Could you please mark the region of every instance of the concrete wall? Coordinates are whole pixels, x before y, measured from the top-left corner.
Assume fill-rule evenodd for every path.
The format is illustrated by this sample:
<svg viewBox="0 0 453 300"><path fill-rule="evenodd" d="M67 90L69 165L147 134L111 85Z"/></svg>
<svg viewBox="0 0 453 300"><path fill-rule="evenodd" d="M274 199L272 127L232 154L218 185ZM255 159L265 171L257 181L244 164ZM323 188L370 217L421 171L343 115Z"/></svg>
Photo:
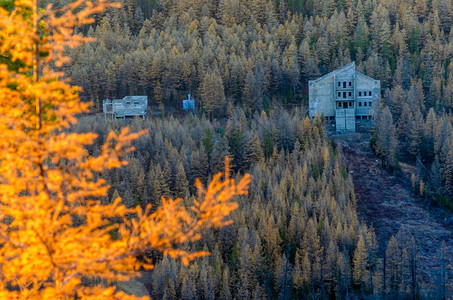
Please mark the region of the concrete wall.
<svg viewBox="0 0 453 300"><path fill-rule="evenodd" d="M113 118L123 118L127 117L140 116L143 118L145 118L148 109L146 96L127 96L122 99L118 99L110 100L108 99L103 101L103 111L105 116L109 115Z"/></svg>
<svg viewBox="0 0 453 300"><path fill-rule="evenodd" d="M354 92L355 86L355 67L350 67L338 72L335 76L335 96L336 100L342 100L340 101L349 100L354 100L355 98Z"/></svg>
<svg viewBox="0 0 453 300"><path fill-rule="evenodd" d="M374 116L374 107L376 100L380 98L381 89L380 86L380 81L369 78L360 74L355 75L356 87L356 116ZM364 102L367 102L367 106L364 106ZM370 108L369 102L373 103ZM369 92L372 92L370 97ZM366 91L366 96L364 95ZM360 107L360 102L362 104ZM358 94L361 93L361 96Z"/></svg>
<svg viewBox="0 0 453 300"><path fill-rule="evenodd" d="M320 81L309 81L309 116L313 117L317 114L322 114L325 116L335 116L334 95L334 90L333 86L334 82L334 76L330 76Z"/></svg>
<svg viewBox="0 0 453 300"><path fill-rule="evenodd" d="M356 117L370 116L374 116L374 108L376 101L381 95L380 81L371 78L355 71L355 64L352 63L336 71L330 73L316 80L309 81L309 116L314 117L317 113L326 117L335 117L337 130L342 131L355 131L356 127ZM353 107L343 108L337 108L336 103L340 101L342 103L349 101L353 101Z"/></svg>
<svg viewBox="0 0 453 300"><path fill-rule="evenodd" d="M355 123L355 112L353 108L349 109L337 109L336 112L336 130L339 131L349 131L353 132L356 128Z"/></svg>

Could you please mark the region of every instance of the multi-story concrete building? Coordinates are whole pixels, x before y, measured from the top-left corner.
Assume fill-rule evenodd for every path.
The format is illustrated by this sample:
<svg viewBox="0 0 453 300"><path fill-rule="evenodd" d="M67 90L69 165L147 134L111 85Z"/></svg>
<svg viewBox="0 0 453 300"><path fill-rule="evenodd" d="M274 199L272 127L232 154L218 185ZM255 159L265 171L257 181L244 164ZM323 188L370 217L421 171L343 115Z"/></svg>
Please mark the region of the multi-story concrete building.
<svg viewBox="0 0 453 300"><path fill-rule="evenodd" d="M105 118L109 117L112 119L120 118L124 119L139 116L145 119L146 115L148 111L148 103L147 96L127 96L122 99L117 99L111 100L109 99L103 100L103 111Z"/></svg>
<svg viewBox="0 0 453 300"><path fill-rule="evenodd" d="M355 61L345 66L322 77L315 80L309 81L309 116L313 117L317 114L323 115L327 119L335 122L336 130L353 132L356 128L356 121L369 120L373 119L375 101L381 97L381 90L380 81L369 77L356 71L355 66Z"/></svg>

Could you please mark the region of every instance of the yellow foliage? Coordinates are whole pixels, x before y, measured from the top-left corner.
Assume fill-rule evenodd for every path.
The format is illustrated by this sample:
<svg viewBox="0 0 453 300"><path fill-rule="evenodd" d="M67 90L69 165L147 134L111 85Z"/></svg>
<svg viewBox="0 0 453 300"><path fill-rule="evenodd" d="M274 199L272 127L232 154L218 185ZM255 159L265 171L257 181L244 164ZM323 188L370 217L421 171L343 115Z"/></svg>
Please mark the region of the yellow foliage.
<svg viewBox="0 0 453 300"><path fill-rule="evenodd" d="M192 253L180 249L179 244L200 240L200 233L204 228L228 225L226 218L238 205L232 201L233 196L246 194L250 178L247 174L237 183L228 177L229 171L215 176L206 189L197 181L200 198L189 208L183 206L181 200L162 199L163 205L151 212L151 207L128 209L120 203L120 197L110 205L101 205L100 198L105 196L109 187L98 174L104 170L123 166L127 164L122 157L134 149L129 144L145 132L129 133L127 127L118 134L111 132L98 157L90 156L85 147L92 144L96 137L93 133L80 134L70 133L70 125L77 123L77 115L88 111L89 104L81 102L78 97L78 89L70 86L68 80L62 79L64 74L52 70L51 66L61 66L68 61L63 52L68 47L74 47L89 39L74 34L73 28L94 22L90 15L116 5L100 0L96 3L79 0L55 12L50 5L39 13L34 0L16 0L12 11L0 7L0 54L7 62L0 65L0 218L0 273L0 298L69 299L122 299L135 298L116 291L111 282L126 280L141 268L153 268L152 261L137 260L137 256L152 250L158 250L187 264L195 258L209 254L203 251ZM102 278L102 284L92 286L82 285L82 278Z"/></svg>

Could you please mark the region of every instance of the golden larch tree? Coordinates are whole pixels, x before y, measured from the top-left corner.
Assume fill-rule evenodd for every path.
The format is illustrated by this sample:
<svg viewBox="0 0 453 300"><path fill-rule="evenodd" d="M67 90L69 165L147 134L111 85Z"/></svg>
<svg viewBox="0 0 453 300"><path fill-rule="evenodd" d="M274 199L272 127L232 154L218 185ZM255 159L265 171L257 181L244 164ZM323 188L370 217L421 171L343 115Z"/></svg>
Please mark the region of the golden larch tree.
<svg viewBox="0 0 453 300"><path fill-rule="evenodd" d="M181 200L162 199L163 205L152 210L149 206L143 210L139 207L127 209L118 197L111 205L101 205L100 198L106 195L109 186L99 175L103 170L121 167L128 163L121 157L134 150L130 143L145 132L130 133L125 128L120 134L110 133L98 156L89 156L86 146L94 142L96 135L92 133L79 134L71 132L71 125L77 123L77 115L88 111L89 104L81 102L78 97L78 88L72 87L62 72L52 70L68 62L65 51L68 47L74 47L90 39L74 33L74 28L86 25L94 21L90 16L116 4L108 4L103 0L96 3L79 0L57 10L50 5L41 10L33 0L13 0L2 3L0 9L0 216L0 298L69 299L88 299L135 298L116 291L111 282L135 277L137 269L152 268L152 262L145 259L138 260L137 256L151 250L157 250L172 257L181 259L184 264L197 257L208 254L204 252L188 252L180 249L179 244L200 240L200 232L207 227L217 228L230 223L225 219L238 205L230 200L236 195L246 194L250 178L246 175L237 183L229 177L228 166L225 174L217 174L206 189L197 181L199 199L190 207L183 207ZM98 278L102 284L91 286L82 285L82 278Z"/></svg>

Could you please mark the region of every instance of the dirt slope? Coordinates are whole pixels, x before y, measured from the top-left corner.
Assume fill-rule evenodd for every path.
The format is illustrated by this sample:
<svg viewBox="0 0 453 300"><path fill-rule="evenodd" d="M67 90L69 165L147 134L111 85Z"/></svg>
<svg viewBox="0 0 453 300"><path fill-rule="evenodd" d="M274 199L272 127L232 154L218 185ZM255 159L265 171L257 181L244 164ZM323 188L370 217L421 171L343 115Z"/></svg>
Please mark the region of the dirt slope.
<svg viewBox="0 0 453 300"><path fill-rule="evenodd" d="M437 267L436 252L440 247L441 240L445 241L450 248L450 253L453 253L453 230L446 225L446 221L452 215L437 207L430 206L426 201L414 197L410 189L410 182L401 176L394 176L381 167L380 162L369 147L369 134L357 134L338 135L332 136L333 141L342 145L345 161L353 177L354 184L357 201L357 209L359 218L375 228L380 248L380 252L384 251L391 236L396 234L401 227L410 231L415 237L419 253L419 272L423 283L422 286L429 289L433 287L435 279L433 274ZM406 165L405 170L411 167ZM450 256L450 264L453 259Z"/></svg>

